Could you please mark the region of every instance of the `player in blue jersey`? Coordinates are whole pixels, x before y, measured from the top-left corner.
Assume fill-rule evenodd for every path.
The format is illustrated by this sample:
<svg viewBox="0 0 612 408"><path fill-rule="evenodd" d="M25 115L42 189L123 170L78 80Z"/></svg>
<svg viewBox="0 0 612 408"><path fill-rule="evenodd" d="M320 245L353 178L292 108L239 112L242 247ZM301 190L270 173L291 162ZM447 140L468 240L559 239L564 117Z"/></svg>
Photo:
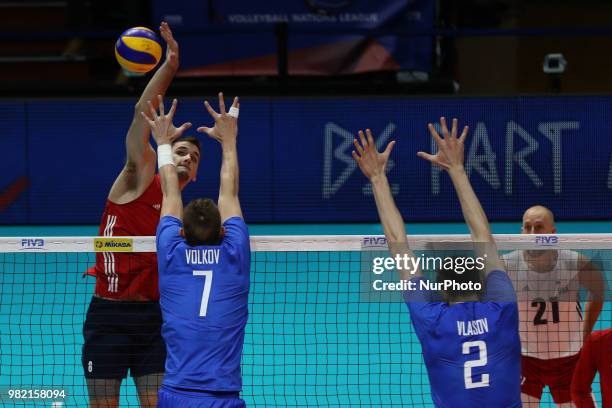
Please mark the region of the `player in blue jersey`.
<svg viewBox="0 0 612 408"><path fill-rule="evenodd" d="M404 295L415 331L421 344L431 386L432 398L437 407L496 407L520 407L520 346L516 297L510 280L498 255L486 216L471 186L463 166L466 127L458 138L456 118L449 133L444 117L440 121L443 137L429 123L429 129L439 149L436 155L419 152L419 156L445 169L449 175L459 198L465 220L469 227L477 255L484 258L484 278L476 268L461 274L449 269L438 271L437 281L448 280L475 286L484 279L484 289L481 293L463 288L443 292L444 301L439 301L434 292L424 289L424 280L420 271L400 270L402 280L410 280L413 290L407 290ZM359 133L360 142L355 139L353 156L365 176L371 181L377 208L391 252L395 256L414 256L409 248L403 219L394 201L385 172L389 156L395 142L391 142L382 153L378 152L369 129Z"/></svg>
<svg viewBox="0 0 612 408"><path fill-rule="evenodd" d="M235 98L230 111L226 113L222 94L218 94L220 113L215 112L206 101L205 106L215 121L214 128L200 127L197 131L204 132L221 143L222 160L218 206L210 199L195 199L183 208L176 169L170 148L171 138L168 133L176 107L176 99L167 115L160 97L159 114L151 107L148 122L158 146L158 163L163 195L160 222L157 229L157 252L159 271L160 302L163 320L162 333L167 349L164 380L159 391L158 407L194 408L198 407L231 408L245 407L245 403L239 396L242 386L240 364L244 341L244 332L248 317L248 304L250 261L250 247L247 226L243 220L238 195L237 122L239 103Z"/></svg>

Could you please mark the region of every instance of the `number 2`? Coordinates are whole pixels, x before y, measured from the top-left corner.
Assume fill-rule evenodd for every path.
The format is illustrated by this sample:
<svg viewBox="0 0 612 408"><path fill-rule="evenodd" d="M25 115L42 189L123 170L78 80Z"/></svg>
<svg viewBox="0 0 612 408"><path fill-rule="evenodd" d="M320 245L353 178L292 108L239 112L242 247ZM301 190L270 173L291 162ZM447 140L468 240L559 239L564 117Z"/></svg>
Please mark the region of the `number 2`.
<svg viewBox="0 0 612 408"><path fill-rule="evenodd" d="M193 273L194 276L204 276L205 280L200 308L199 317L205 317L207 313L208 302L212 285L213 271L211 270L207 270L203 271L199 270L194 270Z"/></svg>
<svg viewBox="0 0 612 408"><path fill-rule="evenodd" d="M474 382L472 378L472 368L485 366L487 363L487 352L486 343L483 341L472 341L463 343L463 354L466 355L470 354L470 349L476 346L479 350L479 358L476 360L469 360L464 363L464 374L465 388L469 389L485 387L489 386L489 373L482 373L480 381Z"/></svg>

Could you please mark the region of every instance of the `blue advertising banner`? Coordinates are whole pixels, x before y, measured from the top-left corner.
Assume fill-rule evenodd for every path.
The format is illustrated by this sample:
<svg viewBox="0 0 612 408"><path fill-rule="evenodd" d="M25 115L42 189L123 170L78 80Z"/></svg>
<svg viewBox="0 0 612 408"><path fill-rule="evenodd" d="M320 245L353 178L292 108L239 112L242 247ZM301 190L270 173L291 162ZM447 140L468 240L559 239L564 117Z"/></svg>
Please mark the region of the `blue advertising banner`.
<svg viewBox="0 0 612 408"><path fill-rule="evenodd" d="M370 185L351 158L352 142L358 129L371 128L381 150L391 140L397 140L388 168L388 175L398 206L408 221L449 221L463 219L448 175L416 156L417 151L432 151L434 144L425 126L441 117L456 117L470 128L465 149L465 167L484 208L491 220L518 220L529 205L542 204L551 208L559 219L609 219L612 193L612 97L524 97L518 98L352 98L317 99L311 98L243 98L241 105L239 148L241 175L240 197L248 222L378 222ZM59 100L3 103L0 140L5 156L0 184L0 219L5 224L97 224L110 187L125 162L125 135L133 116L133 100ZM197 181L184 190L185 201L197 197L217 197L221 150L215 141L202 137L202 158ZM195 126L209 125L211 121L200 100L180 100L176 122L191 121Z"/></svg>
<svg viewBox="0 0 612 408"><path fill-rule="evenodd" d="M443 171L415 156L418 151L432 151L435 145L426 128L427 122L435 122L440 116L460 118L461 123L472 127L466 143L465 167L488 215L495 220L518 220L526 208L537 203L549 206L560 219L605 218L610 216L609 205L612 195L612 128L608 123L610 98L518 98L496 99L398 99L338 100L288 100L275 106L275 132L309 135L299 142L275 138L277 150L283 153L275 159L288 171L275 173L275 184L290 187L292 193L278 196L276 202L283 217L279 221L299 219L305 221L340 221L375 220L376 213L370 186L358 169L351 156L353 138L358 129L371 128L381 151L391 139L397 141L388 170L389 179L398 205L406 219L415 221L462 220L461 212L449 179ZM296 157L303 157L307 166L290 166ZM309 215L308 208L319 208L318 213Z"/></svg>
<svg viewBox="0 0 612 408"><path fill-rule="evenodd" d="M192 2L184 1L153 1L153 21L167 20L174 29L181 46L181 76L223 75L275 75L277 71L277 43L273 24L286 23L288 27L289 74L298 75L332 75L379 71L416 70L430 72L433 40L427 36L409 36L410 30L432 29L434 17L434 2L430 0L403 0L388 2L372 0L308 0L293 2L270 0L265 2L233 1ZM375 33L380 29L392 32Z"/></svg>
<svg viewBox="0 0 612 408"><path fill-rule="evenodd" d="M0 217L0 224L27 224L28 190L30 181L28 175L27 145L26 128L26 104L22 103L0 102L0 150L4 156L0 163Z"/></svg>

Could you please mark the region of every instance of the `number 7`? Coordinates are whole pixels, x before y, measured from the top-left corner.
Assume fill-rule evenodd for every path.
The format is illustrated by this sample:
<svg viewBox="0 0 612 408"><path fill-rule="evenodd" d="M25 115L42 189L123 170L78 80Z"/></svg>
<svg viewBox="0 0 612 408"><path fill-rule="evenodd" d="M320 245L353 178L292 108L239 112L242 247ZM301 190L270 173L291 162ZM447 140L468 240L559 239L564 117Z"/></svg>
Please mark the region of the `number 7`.
<svg viewBox="0 0 612 408"><path fill-rule="evenodd" d="M207 313L208 302L212 284L213 270L207 270L203 271L199 270L194 270L193 273L194 276L205 276L205 281L201 303L199 317L205 317Z"/></svg>

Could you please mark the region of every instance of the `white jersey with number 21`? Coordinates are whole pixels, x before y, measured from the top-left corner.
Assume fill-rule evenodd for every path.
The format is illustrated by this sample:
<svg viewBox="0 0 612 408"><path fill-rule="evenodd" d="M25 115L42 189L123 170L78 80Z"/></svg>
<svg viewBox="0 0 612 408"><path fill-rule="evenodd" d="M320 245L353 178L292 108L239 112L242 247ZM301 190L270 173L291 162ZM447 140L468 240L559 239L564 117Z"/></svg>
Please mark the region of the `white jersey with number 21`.
<svg viewBox="0 0 612 408"><path fill-rule="evenodd" d="M552 359L570 356L579 352L582 345L583 316L579 298L578 262L580 257L579 253L569 250L557 250L557 263L551 271L541 273L530 270L523 251L515 251L503 256L510 277L517 293L520 323L519 328L521 340L522 354L528 356L540 359Z"/></svg>

